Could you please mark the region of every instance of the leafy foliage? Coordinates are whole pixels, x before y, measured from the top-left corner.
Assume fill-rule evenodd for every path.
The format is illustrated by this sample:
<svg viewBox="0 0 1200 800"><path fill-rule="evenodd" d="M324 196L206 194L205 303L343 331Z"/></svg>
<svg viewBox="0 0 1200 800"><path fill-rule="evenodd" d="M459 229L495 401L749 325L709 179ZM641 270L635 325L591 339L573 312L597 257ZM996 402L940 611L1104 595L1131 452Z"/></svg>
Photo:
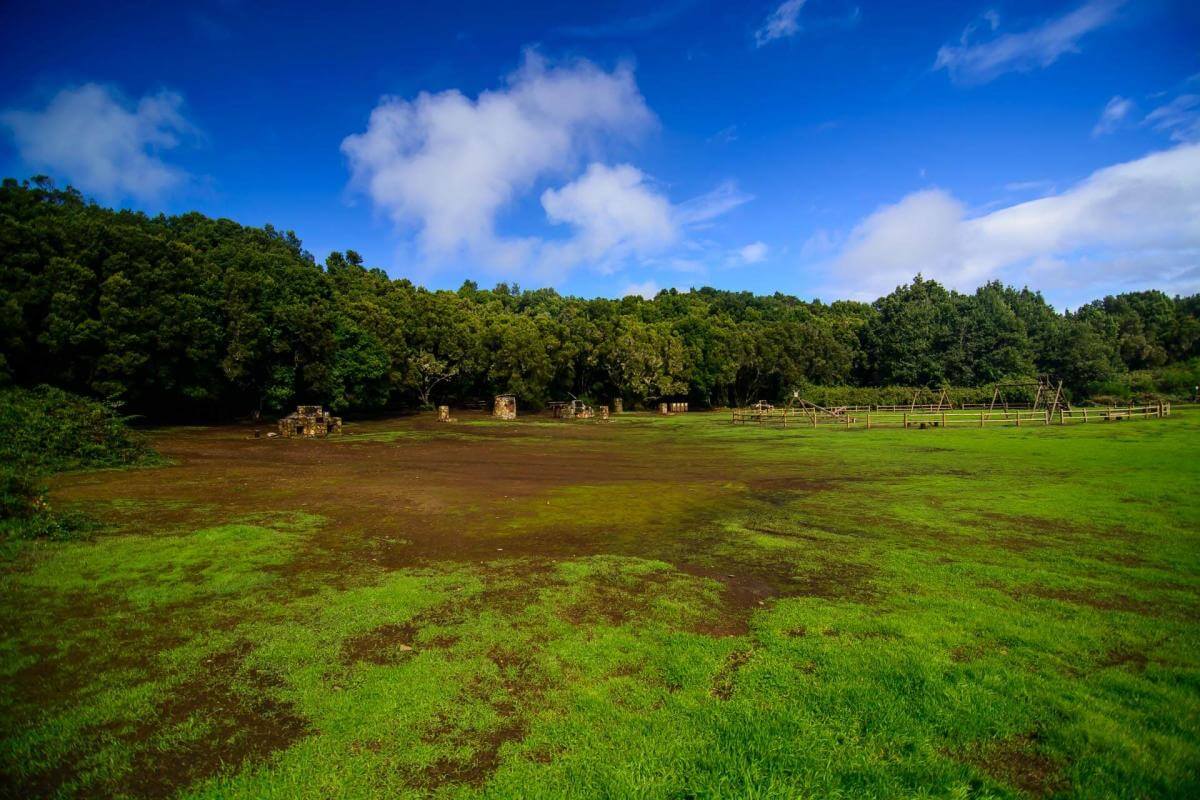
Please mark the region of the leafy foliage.
<svg viewBox="0 0 1200 800"><path fill-rule="evenodd" d="M292 232L247 227L194 213L168 217L105 209L39 178L22 184L9 178L0 191L0 374L22 385L51 384L89 395L118 399L140 413L162 419L279 411L297 402L322 402L338 410L369 411L517 393L526 408L569 394L604 402L619 396L631 403L685 397L697 407L782 398L793 386L974 386L1047 372L1061 376L1076 396L1129 383L1129 370L1156 370L1200 356L1200 297L1172 298L1156 290L1108 297L1068 313L1058 313L1035 291L990 283L966 295L919 277L873 303L807 301L781 294L762 296L704 288L687 292L663 291L656 298L584 299L501 284L489 291L467 281L458 291L430 291L366 266L355 251L334 252L320 266Z"/></svg>
<svg viewBox="0 0 1200 800"><path fill-rule="evenodd" d="M52 510L48 502L42 477L52 472L71 469L125 466L152 461L156 457L143 438L131 430L113 406L80 397L56 388L41 386L30 390L15 388L0 389L0 429L5 433L0 439L0 538L33 538L70 539L90 530L95 526L89 518L76 512Z"/></svg>

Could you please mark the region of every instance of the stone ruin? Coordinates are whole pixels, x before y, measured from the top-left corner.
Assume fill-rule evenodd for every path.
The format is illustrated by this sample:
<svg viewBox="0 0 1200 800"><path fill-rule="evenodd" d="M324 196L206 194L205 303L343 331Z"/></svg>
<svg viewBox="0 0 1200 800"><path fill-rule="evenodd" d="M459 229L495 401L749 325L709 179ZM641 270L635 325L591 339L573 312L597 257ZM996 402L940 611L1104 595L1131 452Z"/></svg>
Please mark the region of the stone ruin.
<svg viewBox="0 0 1200 800"><path fill-rule="evenodd" d="M492 417L507 420L515 420L517 416L517 410L516 399L514 395L507 394L503 395L497 395L494 400L493 412Z"/></svg>
<svg viewBox="0 0 1200 800"><path fill-rule="evenodd" d="M602 421L608 421L610 417L609 408L608 406L599 406L599 419Z"/></svg>
<svg viewBox="0 0 1200 800"><path fill-rule="evenodd" d="M334 416L327 412L319 405L298 405L296 411L280 419L278 423L279 435L285 437L323 437L333 434L340 434L342 430L342 418Z"/></svg>
<svg viewBox="0 0 1200 800"><path fill-rule="evenodd" d="M455 421L450 417L450 410L448 405L439 405L437 408L437 422L448 423Z"/></svg>
<svg viewBox="0 0 1200 800"><path fill-rule="evenodd" d="M619 414L623 413L623 399L619 397L613 399L613 414Z"/></svg>
<svg viewBox="0 0 1200 800"><path fill-rule="evenodd" d="M547 405L555 418L564 419L589 419L594 417L596 413L594 409L589 405L579 400L573 400L569 401L552 401Z"/></svg>

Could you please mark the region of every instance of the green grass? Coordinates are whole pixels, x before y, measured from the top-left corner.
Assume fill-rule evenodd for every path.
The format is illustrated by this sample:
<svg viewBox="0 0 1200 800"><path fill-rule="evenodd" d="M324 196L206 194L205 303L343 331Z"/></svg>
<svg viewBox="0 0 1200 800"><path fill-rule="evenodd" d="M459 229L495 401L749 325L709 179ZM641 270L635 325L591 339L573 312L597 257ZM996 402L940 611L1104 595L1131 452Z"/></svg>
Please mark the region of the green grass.
<svg viewBox="0 0 1200 800"><path fill-rule="evenodd" d="M172 502L166 490L152 503L113 496L117 530L87 542L29 542L0 574L0 782L11 796L84 794L221 798L421 797L818 798L1194 797L1200 795L1200 414L1184 409L1168 419L1060 428L919 431L732 428L723 415L623 416L597 431L519 422L521 437L487 443L538 458L543 451L664 461L661 474L614 466L608 479L571 480L549 473L541 490L512 495L495 515L465 515L454 534L483 544L487 557L416 557L401 565L320 557L361 532L314 513L267 507L250 516L228 517L216 497L195 511L212 522L183 530L153 521ZM403 420L362 440L361 458L411 442L434 448L442 436L464 447L463 430L413 432Z"/></svg>

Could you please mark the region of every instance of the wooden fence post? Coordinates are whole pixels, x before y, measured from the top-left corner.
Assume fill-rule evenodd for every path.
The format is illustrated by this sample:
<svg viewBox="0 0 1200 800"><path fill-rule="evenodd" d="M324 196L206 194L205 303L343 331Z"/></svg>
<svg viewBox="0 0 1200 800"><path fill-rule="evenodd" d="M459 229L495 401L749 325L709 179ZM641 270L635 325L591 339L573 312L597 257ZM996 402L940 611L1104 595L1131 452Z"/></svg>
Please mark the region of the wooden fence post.
<svg viewBox="0 0 1200 800"><path fill-rule="evenodd" d="M1083 423L1087 423L1088 419L1087 414L1087 407L1083 408Z"/></svg>
<svg viewBox="0 0 1200 800"><path fill-rule="evenodd" d="M866 429L870 431L870 413L868 410L866 413Z"/></svg>
<svg viewBox="0 0 1200 800"><path fill-rule="evenodd" d="M982 410L980 413L980 421L979 426L980 428L984 428L985 424L985 420L984 413Z"/></svg>
<svg viewBox="0 0 1200 800"><path fill-rule="evenodd" d="M941 417L941 425L943 429L946 428L947 423L947 419L946 412L942 412Z"/></svg>
<svg viewBox="0 0 1200 800"><path fill-rule="evenodd" d="M903 417L903 427L907 430L909 426L908 419L908 414L904 412Z"/></svg>
<svg viewBox="0 0 1200 800"><path fill-rule="evenodd" d="M1016 425L1019 429L1021 420L1020 416L1020 412L1021 411L1017 410L1015 418Z"/></svg>

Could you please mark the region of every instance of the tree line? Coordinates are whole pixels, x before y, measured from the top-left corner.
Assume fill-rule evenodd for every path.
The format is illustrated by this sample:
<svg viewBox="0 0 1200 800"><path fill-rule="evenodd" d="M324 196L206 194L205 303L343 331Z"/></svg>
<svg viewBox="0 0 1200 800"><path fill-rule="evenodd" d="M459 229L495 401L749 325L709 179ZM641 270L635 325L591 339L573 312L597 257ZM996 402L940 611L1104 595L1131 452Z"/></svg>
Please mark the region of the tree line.
<svg viewBox="0 0 1200 800"><path fill-rule="evenodd" d="M793 386L977 386L1044 373L1060 376L1076 396L1119 388L1130 372L1189 362L1200 356L1200 295L1173 298L1154 290L1099 299L1073 312L1058 313L1036 291L989 283L966 295L919 277L873 303L807 301L781 293L765 296L707 288L661 292L654 298L584 299L502 283L488 290L466 281L457 291L432 291L366 266L355 251L334 252L320 265L292 231L249 227L196 213L168 216L107 209L39 177L25 183L7 178L0 187L0 379L24 385L48 384L125 403L129 410L159 418L277 412L298 402L319 402L341 411L362 412L484 399L501 392L515 393L527 408L570 396L605 402L620 396L629 404L650 404L662 398L686 399L695 406L733 405L784 397Z"/></svg>

